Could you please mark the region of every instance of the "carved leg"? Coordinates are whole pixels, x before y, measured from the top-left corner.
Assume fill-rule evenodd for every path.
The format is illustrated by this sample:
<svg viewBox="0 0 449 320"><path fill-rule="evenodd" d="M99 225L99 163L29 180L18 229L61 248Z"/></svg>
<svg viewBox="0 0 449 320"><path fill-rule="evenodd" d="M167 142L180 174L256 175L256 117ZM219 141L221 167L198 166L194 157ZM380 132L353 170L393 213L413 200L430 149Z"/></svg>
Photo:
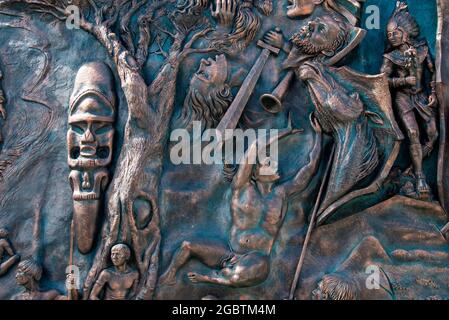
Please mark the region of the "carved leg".
<svg viewBox="0 0 449 320"><path fill-rule="evenodd" d="M425 176L423 172L422 166L423 160L423 150L420 141L420 136L419 127L414 113L412 110L401 115L401 119L406 130L410 143L410 155L412 162L414 171L416 178L416 190L419 196L423 195L425 198L430 191L429 185L428 187Z"/></svg>
<svg viewBox="0 0 449 320"><path fill-rule="evenodd" d="M413 119L413 122L409 122L409 127L407 127L407 134L410 141L410 154L415 174L419 175L422 171L422 159L423 157L418 126L416 122L415 116L411 113L410 114L414 117L408 117L409 119Z"/></svg>
<svg viewBox="0 0 449 320"><path fill-rule="evenodd" d="M192 243L188 241L184 241L179 250L175 254L167 270L161 277L159 281L160 285L174 285L176 282L176 275L179 269L187 263L192 258L196 258L209 267L213 268L220 267L224 257L230 254L229 250L221 245L206 243Z"/></svg>
<svg viewBox="0 0 449 320"><path fill-rule="evenodd" d="M436 121L436 117L432 116L430 120L424 124L427 136L427 140L423 147L423 157L425 157L429 156L433 149L436 142L437 142L438 138L438 131Z"/></svg>
<svg viewBox="0 0 449 320"><path fill-rule="evenodd" d="M208 283L224 285L228 285L228 286L232 284L229 278L225 276L217 275L204 275L192 272L191 271L188 275L189 280L193 283Z"/></svg>
<svg viewBox="0 0 449 320"><path fill-rule="evenodd" d="M0 265L0 276L1 276L7 273L12 266L20 260L20 256L18 255L14 255Z"/></svg>

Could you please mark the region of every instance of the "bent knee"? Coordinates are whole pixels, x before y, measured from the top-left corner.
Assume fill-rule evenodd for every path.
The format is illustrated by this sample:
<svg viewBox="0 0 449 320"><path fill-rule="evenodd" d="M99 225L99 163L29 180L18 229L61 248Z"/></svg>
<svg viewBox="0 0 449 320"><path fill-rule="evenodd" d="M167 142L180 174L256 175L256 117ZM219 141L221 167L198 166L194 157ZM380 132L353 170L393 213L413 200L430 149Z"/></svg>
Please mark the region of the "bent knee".
<svg viewBox="0 0 449 320"><path fill-rule="evenodd" d="M413 144L419 144L420 142L420 137L419 130L417 129L408 129L407 131L407 135L412 145Z"/></svg>
<svg viewBox="0 0 449 320"><path fill-rule="evenodd" d="M187 241L183 241L181 245L181 249L184 250L190 250L192 245L191 242Z"/></svg>
<svg viewBox="0 0 449 320"><path fill-rule="evenodd" d="M433 142L437 141L437 140L439 136L439 134L437 130L435 129L433 129L428 132L428 137L431 142Z"/></svg>

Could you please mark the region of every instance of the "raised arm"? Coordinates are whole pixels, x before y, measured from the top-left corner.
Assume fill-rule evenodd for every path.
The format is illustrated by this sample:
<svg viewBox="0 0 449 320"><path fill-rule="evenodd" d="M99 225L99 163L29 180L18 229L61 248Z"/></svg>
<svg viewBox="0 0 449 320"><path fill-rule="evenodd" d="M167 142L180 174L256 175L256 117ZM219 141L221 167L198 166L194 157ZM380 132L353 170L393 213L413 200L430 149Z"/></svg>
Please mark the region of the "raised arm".
<svg viewBox="0 0 449 320"><path fill-rule="evenodd" d="M252 174L254 166L257 160L257 140L252 143L245 156L243 163L240 164L238 171L233 181L232 186L233 189L238 189L251 181Z"/></svg>
<svg viewBox="0 0 449 320"><path fill-rule="evenodd" d="M300 169L292 180L284 184L285 190L288 196L298 193L302 192L309 184L312 178L316 173L319 166L322 147L322 130L320 125L315 117L311 113L310 120L311 124L316 134L315 139L314 145L309 155L309 161L307 165Z"/></svg>

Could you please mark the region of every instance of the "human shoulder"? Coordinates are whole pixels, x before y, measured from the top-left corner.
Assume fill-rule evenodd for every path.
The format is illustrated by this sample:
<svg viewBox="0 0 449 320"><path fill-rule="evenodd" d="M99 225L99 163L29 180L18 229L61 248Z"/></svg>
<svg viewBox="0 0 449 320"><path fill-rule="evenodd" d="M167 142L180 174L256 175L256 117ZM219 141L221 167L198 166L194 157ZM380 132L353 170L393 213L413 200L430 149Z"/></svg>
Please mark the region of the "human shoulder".
<svg viewBox="0 0 449 320"><path fill-rule="evenodd" d="M429 52L430 51L429 46L426 40L421 40L423 41L418 42L416 46L418 51L418 55L421 56L423 56L425 58Z"/></svg>
<svg viewBox="0 0 449 320"><path fill-rule="evenodd" d="M102 270L99 276L99 280L108 280L111 276L113 273L113 269L109 268Z"/></svg>
<svg viewBox="0 0 449 320"><path fill-rule="evenodd" d="M407 62L406 59L405 55L400 52L399 50L395 49L395 50L388 52L383 55L385 59L386 59L397 65L401 66L405 66Z"/></svg>
<svg viewBox="0 0 449 320"><path fill-rule="evenodd" d="M131 276L135 279L138 279L139 277L139 272L135 269L131 269L130 272Z"/></svg>

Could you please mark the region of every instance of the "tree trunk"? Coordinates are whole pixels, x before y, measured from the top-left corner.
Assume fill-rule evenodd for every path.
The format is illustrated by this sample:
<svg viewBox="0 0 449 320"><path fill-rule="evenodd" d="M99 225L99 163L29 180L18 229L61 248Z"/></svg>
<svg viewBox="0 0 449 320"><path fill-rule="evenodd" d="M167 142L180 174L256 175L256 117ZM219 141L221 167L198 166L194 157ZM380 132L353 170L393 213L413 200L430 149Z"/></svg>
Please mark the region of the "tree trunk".
<svg viewBox="0 0 449 320"><path fill-rule="evenodd" d="M127 243L131 247L140 276L137 297L144 299L151 299L156 285L159 260L160 232L159 225L160 219L159 192L164 156L164 149L167 143L169 133L168 130L174 107L174 99L176 88L176 80L179 68L180 59L176 59L178 51L170 53L172 57L162 68L152 85L148 89L137 67L134 67L134 60L125 52L116 51L117 56L115 60L123 91L127 101L129 113L125 128L123 145L113 179L106 197L106 221L103 228L100 246L91 269L85 282L84 291L84 299L88 298L93 284L101 271L108 266L109 255L111 247L117 243ZM143 224L138 222L143 218L148 217L149 222Z"/></svg>

